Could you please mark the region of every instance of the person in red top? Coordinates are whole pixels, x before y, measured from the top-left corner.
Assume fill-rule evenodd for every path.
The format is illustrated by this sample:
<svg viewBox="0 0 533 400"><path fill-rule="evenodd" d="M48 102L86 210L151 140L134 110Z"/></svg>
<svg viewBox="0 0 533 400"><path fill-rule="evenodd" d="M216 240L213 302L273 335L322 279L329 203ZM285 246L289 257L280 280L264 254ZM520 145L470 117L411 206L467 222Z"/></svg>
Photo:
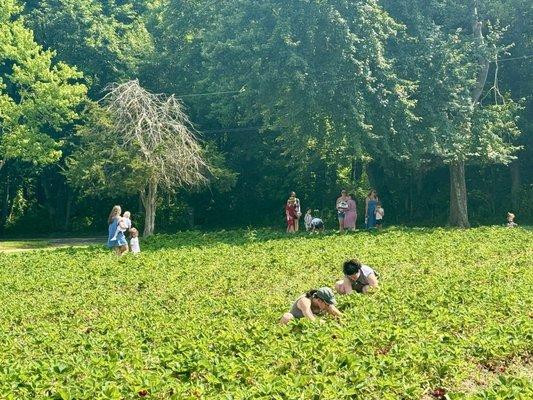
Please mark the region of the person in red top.
<svg viewBox="0 0 533 400"><path fill-rule="evenodd" d="M285 208L287 224L287 233L294 233L295 231L295 222L297 218L297 208L296 201L295 197L291 196L288 200Z"/></svg>

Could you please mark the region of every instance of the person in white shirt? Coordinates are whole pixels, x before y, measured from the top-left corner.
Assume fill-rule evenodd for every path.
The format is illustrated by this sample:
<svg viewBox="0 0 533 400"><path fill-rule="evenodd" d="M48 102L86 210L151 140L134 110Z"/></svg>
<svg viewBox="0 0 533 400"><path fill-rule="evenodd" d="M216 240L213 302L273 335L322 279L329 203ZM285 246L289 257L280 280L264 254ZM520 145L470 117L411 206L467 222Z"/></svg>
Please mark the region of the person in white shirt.
<svg viewBox="0 0 533 400"><path fill-rule="evenodd" d="M371 267L361 264L357 259L352 259L344 262L343 267L344 276L343 280L337 281L335 285L336 291L340 294L349 294L354 291L360 293L367 293L378 289L378 281L376 272Z"/></svg>
<svg viewBox="0 0 533 400"><path fill-rule="evenodd" d="M304 220L306 231L310 231L311 229L311 222L313 218L311 214L311 208L307 209L306 213L304 217Z"/></svg>
<svg viewBox="0 0 533 400"><path fill-rule="evenodd" d="M123 215L120 219L119 224L117 224L117 227L114 236L111 240L116 240L117 236L119 232L123 232L125 234L131 229L132 225L130 217L131 217L131 213L129 211L125 211Z"/></svg>
<svg viewBox="0 0 533 400"><path fill-rule="evenodd" d="M138 234L139 234L137 229L135 228L131 228L130 231L131 236L130 243L130 248L131 252L135 254L140 253L140 248Z"/></svg>
<svg viewBox="0 0 533 400"><path fill-rule="evenodd" d="M508 212L507 215L507 222L508 222L506 226L510 228L513 228L518 226L519 225L514 222L515 216L515 214Z"/></svg>
<svg viewBox="0 0 533 400"><path fill-rule="evenodd" d="M324 229L324 224L323 220L317 217L313 217L311 221L311 233L318 233L323 231Z"/></svg>
<svg viewBox="0 0 533 400"><path fill-rule="evenodd" d="M375 217L376 221L375 224L378 229L382 227L384 214L384 210L381 204L381 202L378 202L376 208L375 213Z"/></svg>

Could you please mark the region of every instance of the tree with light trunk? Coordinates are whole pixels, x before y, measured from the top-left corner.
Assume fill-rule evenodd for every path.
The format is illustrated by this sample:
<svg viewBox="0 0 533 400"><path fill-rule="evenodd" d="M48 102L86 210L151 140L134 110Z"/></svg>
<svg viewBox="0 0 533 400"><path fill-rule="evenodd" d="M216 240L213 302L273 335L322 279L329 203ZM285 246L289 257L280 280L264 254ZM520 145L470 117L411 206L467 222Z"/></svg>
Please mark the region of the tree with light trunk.
<svg viewBox="0 0 533 400"><path fill-rule="evenodd" d="M139 193L145 212L144 237L154 233L157 201L160 190L172 191L182 187L190 187L208 183L209 166L205 159L205 153L196 136L192 125L184 111L181 103L176 97L150 93L142 88L136 79L120 84L112 85L103 99L89 110L86 124L79 127L79 134L82 138L81 147L68 160L69 170L67 174L70 181L88 192L98 193L105 189L111 189L114 193L135 191Z"/></svg>
<svg viewBox="0 0 533 400"><path fill-rule="evenodd" d="M480 15L477 2L464 2L456 0L403 0L399 1L385 1L384 7L395 17L405 23L410 40L403 40L395 52L402 70L400 74L417 83L415 114L420 117L407 136L417 145L409 151L413 164L447 165L450 173L450 190L449 225L469 228L465 166L469 164L497 163L507 164L516 158L514 154L518 148L512 140L521 133L516 124L519 105L500 93L498 87L498 58L512 46L501 44L502 30L496 25L492 25L487 14ZM495 65L493 86L485 90L492 61Z"/></svg>

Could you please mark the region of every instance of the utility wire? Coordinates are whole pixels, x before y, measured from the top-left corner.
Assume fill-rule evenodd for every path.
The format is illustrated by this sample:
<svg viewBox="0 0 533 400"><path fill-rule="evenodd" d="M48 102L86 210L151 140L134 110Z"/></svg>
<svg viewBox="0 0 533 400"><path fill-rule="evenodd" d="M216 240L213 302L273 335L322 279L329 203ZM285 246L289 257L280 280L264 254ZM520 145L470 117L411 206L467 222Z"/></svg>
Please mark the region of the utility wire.
<svg viewBox="0 0 533 400"><path fill-rule="evenodd" d="M211 92L197 93L178 95L176 97L180 98L210 96L215 95L235 94L244 93L248 90L244 86L239 90L217 91ZM499 63L516 60L525 60L533 57L533 53L528 55L526 55L508 58L503 59L499 59L497 62ZM315 85L330 83L348 82L356 80L360 78L347 78L349 79L327 80L315 82ZM497 61L490 61L491 63L495 63Z"/></svg>
<svg viewBox="0 0 533 400"><path fill-rule="evenodd" d="M517 59L523 60L528 59L532 57L533 57L533 54L528 55L520 56L510 58L500 59L497 62L499 63L514 60L519 60ZM497 61L491 61L493 63Z"/></svg>
<svg viewBox="0 0 533 400"><path fill-rule="evenodd" d="M239 90L219 91L211 92L197 93L180 95L176 95L176 97L180 98L193 97L206 96L224 94L235 94L244 93L250 90L244 86ZM328 83L332 83L347 82L354 81L360 79L357 77L355 78L342 79L334 80L330 80L320 81L313 83L316 85Z"/></svg>
<svg viewBox="0 0 533 400"><path fill-rule="evenodd" d="M187 94L175 97L181 98L190 97L195 97L226 94L237 94L246 92L246 89L244 85L240 90L211 92L199 93ZM222 133L239 132L243 132L257 130L263 128L263 126L254 126L250 127L245 127L233 128L210 130L202 130L203 133ZM508 61L519 60L523 60L528 59L533 57L533 53L529 55L526 55L502 59L491 61L491 63L500 63ZM329 83L333 83L354 81L360 78L352 78L350 79L330 80L320 81L315 83L315 85Z"/></svg>

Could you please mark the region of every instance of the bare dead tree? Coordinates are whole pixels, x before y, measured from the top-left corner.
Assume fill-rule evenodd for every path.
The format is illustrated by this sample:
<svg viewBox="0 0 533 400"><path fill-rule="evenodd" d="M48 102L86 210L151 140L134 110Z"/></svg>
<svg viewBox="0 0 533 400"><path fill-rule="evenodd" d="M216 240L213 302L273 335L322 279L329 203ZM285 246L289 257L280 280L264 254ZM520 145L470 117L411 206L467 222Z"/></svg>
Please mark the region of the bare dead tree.
<svg viewBox="0 0 533 400"><path fill-rule="evenodd" d="M144 237L153 234L155 225L156 204L158 189L163 188L170 190L186 186L196 186L207 182L206 172L210 169L203 157L202 148L196 135L192 124L185 113L183 104L174 95L153 94L142 88L137 79L120 84L114 84L108 87L108 92L101 101L112 117L113 125L112 129L117 136L118 144L125 148L134 149L139 153L147 172L147 179L139 193L145 210L145 218Z"/></svg>

